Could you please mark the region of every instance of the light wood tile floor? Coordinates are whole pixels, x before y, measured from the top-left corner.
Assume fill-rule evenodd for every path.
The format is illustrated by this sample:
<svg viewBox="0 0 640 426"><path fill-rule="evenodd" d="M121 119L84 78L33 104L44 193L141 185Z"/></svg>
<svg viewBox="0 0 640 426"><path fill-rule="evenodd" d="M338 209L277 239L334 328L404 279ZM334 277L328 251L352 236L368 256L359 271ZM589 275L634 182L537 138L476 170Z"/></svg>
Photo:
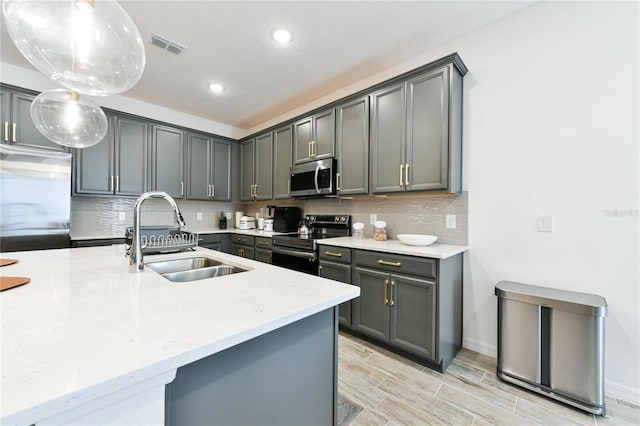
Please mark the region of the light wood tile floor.
<svg viewBox="0 0 640 426"><path fill-rule="evenodd" d="M606 425L640 425L640 407L610 398L606 399L607 417L595 416L504 383L496 377L496 359L465 349L461 350L446 372L442 374L346 333L340 332L339 341L339 363L338 384L339 392L364 408L350 425L421 425L440 424L463 425L581 425L593 426Z"/></svg>

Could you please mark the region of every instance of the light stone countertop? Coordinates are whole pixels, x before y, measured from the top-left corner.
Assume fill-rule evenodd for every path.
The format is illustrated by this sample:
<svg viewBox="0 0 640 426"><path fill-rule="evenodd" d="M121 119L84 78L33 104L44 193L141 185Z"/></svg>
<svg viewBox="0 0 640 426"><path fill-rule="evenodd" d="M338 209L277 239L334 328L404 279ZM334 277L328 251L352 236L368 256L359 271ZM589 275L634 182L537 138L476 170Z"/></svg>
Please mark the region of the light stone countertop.
<svg viewBox="0 0 640 426"><path fill-rule="evenodd" d="M413 246L407 245L398 240L377 241L371 238L338 237L323 239L317 241L319 245L334 246L347 248L368 250L389 253L441 259L445 259L468 250L468 246L455 245L435 243L428 246Z"/></svg>
<svg viewBox="0 0 640 426"><path fill-rule="evenodd" d="M124 257L124 245L113 246L3 253L0 257L20 259L18 263L0 268L1 276L30 276L30 283L0 293L2 374L0 408L0 424L30 424L62 411L76 407L274 330L359 296L357 287L202 248L176 254L145 256L145 261L203 255L251 270L233 275L183 283L171 282L149 269L136 273L128 273L128 259Z"/></svg>
<svg viewBox="0 0 640 426"><path fill-rule="evenodd" d="M255 229L251 230L242 230L235 228L222 229L216 228L206 228L188 227L183 228L183 231L192 232L200 234L232 233L262 237L270 237L281 234L287 234L282 232L269 232L262 230ZM121 235L95 234L91 235L85 234L81 235L77 234L71 234L71 240L77 241L121 238L125 238L124 233ZM296 232L295 230L290 232Z"/></svg>

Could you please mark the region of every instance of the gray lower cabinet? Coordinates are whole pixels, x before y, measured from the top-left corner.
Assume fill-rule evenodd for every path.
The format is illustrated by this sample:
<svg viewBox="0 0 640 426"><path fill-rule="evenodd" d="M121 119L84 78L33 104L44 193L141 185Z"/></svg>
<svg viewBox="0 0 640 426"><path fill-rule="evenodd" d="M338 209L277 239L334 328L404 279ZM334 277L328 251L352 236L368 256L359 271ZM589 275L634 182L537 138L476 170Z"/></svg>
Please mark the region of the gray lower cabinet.
<svg viewBox="0 0 640 426"><path fill-rule="evenodd" d="M281 199L290 198L290 169L292 162L292 153L293 135L291 124L273 131L274 139L274 164L273 168L274 178L273 187L274 199Z"/></svg>
<svg viewBox="0 0 640 426"><path fill-rule="evenodd" d="M230 248L230 239L228 234L224 233L217 233L213 234L199 234L200 241L199 242L199 246L210 249L223 252L229 252Z"/></svg>
<svg viewBox="0 0 640 426"><path fill-rule="evenodd" d="M373 193L412 191L429 191L434 190L456 192L461 191L461 127L462 105L462 72L453 62L448 64L379 90L371 94L371 134L372 166L371 177Z"/></svg>
<svg viewBox="0 0 640 426"><path fill-rule="evenodd" d="M73 184L74 194L83 195L103 195L138 196L147 190L148 186L147 178L148 172L148 125L145 121L132 118L109 114L109 130L104 140L97 144L87 148L73 150L74 164L74 180Z"/></svg>
<svg viewBox="0 0 640 426"><path fill-rule="evenodd" d="M67 147L56 144L44 136L35 126L31 118L30 112L32 103L38 93L16 90L3 86L0 89L2 100L1 108L0 112L2 116L2 143L6 143L14 145L35 148L42 148L55 151L64 152L70 151Z"/></svg>
<svg viewBox="0 0 640 426"><path fill-rule="evenodd" d="M254 237L238 234L231 234L231 254L250 259L254 259L255 254L254 241Z"/></svg>
<svg viewBox="0 0 640 426"><path fill-rule="evenodd" d="M245 201L258 200L269 200L273 198L273 134L270 132L241 143L241 200Z"/></svg>
<svg viewBox="0 0 640 426"><path fill-rule="evenodd" d="M186 199L195 200L212 200L227 201L231 200L231 182L230 178L231 168L231 142L216 139L208 135L191 132L187 132L186 147L185 175L186 186L185 193Z"/></svg>
<svg viewBox="0 0 640 426"><path fill-rule="evenodd" d="M352 301L351 328L355 331L426 361L428 365L442 372L451 362L462 345L462 254L445 259L433 259L398 255L361 250L354 251L353 284L359 286L361 291L360 297Z"/></svg>
<svg viewBox="0 0 640 426"><path fill-rule="evenodd" d="M369 97L365 96L350 101L336 107L336 154L338 171L337 180L337 191L339 195L368 194L369 188Z"/></svg>
<svg viewBox="0 0 640 426"><path fill-rule="evenodd" d="M254 255L254 259L265 263L272 264L272 239L267 237L255 237L255 247Z"/></svg>
<svg viewBox="0 0 640 426"><path fill-rule="evenodd" d="M333 108L326 110L300 120L293 124L293 135L294 139L293 148L294 164L330 157L334 156L335 134L335 113Z"/></svg>
<svg viewBox="0 0 640 426"><path fill-rule="evenodd" d="M184 173L183 169L184 157L184 132L179 129L166 126L152 125L150 166L151 172L151 182L150 186L151 190L160 191L164 191L174 198L184 198Z"/></svg>
<svg viewBox="0 0 640 426"><path fill-rule="evenodd" d="M341 282L351 284L352 280L351 253L351 249L335 247L320 246L319 253L319 276ZM347 301L339 305L339 324L346 327L351 327L351 301Z"/></svg>

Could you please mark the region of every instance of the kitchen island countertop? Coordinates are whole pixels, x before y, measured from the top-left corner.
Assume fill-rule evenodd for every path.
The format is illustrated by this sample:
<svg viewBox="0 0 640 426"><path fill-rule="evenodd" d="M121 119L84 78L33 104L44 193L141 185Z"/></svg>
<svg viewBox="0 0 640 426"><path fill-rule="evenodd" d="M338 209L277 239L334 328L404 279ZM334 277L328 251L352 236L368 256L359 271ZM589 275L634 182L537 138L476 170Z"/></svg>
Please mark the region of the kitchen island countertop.
<svg viewBox="0 0 640 426"><path fill-rule="evenodd" d="M444 244L436 243L426 246L413 246L407 245L398 240L377 241L372 238L337 237L318 240L319 245L333 246L382 252L440 259L445 259L468 250L467 246Z"/></svg>
<svg viewBox="0 0 640 426"><path fill-rule="evenodd" d="M202 248L177 254L145 256L145 262L166 258L206 256L250 270L232 275L182 283L171 282L147 268L138 273L130 273L123 245L114 246L4 253L2 257L18 258L20 262L0 269L2 276L26 276L32 279L28 284L0 293L2 375L0 409L0 424L31 424L98 399L177 368L338 305L359 295L357 287Z"/></svg>

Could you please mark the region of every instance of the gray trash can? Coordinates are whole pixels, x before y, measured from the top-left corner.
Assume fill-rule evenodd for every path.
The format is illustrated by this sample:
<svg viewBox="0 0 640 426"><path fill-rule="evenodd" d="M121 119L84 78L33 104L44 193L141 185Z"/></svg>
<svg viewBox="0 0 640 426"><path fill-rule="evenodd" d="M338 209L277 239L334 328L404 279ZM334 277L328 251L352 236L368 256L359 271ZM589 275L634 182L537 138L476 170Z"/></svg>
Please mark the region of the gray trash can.
<svg viewBox="0 0 640 426"><path fill-rule="evenodd" d="M604 319L608 313L605 299L600 296L506 281L500 281L495 288L495 293L498 298L498 347L497 374L501 379L595 414L605 415L604 386Z"/></svg>

